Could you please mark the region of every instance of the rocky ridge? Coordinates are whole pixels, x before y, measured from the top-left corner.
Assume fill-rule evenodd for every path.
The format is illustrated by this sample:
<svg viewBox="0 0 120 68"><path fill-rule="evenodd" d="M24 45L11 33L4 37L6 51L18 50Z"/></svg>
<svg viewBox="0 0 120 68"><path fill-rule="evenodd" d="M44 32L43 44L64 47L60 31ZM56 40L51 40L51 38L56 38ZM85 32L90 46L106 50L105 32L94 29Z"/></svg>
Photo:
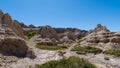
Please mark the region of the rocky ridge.
<svg viewBox="0 0 120 68"><path fill-rule="evenodd" d="M78 39L86 35L87 35L88 32L87 31L74 28L53 28L50 26L41 26L39 29L37 34L38 36L35 41L38 41L36 42L40 45L52 45L63 44L65 42L74 42Z"/></svg>
<svg viewBox="0 0 120 68"><path fill-rule="evenodd" d="M110 32L106 27L101 25L102 24L98 24L96 28L89 34L85 37L83 38L82 39L82 43L81 41L80 45L98 45L98 46L103 48L104 49L116 48L120 48L120 33L118 32Z"/></svg>

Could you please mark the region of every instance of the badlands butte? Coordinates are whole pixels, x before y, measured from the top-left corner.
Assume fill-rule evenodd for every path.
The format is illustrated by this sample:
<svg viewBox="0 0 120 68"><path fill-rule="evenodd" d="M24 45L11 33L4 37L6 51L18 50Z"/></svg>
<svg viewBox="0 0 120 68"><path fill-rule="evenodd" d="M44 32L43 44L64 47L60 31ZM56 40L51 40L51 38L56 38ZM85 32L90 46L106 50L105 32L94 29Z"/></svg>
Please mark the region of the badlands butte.
<svg viewBox="0 0 120 68"><path fill-rule="evenodd" d="M50 26L41 26L37 27L33 25L26 26L24 23L21 23L16 20L13 20L9 14L7 13L3 13L0 9L0 68L120 68L120 32L112 32L104 26L103 26L100 24L97 25L96 28L93 29L88 31L75 28L54 28ZM83 60L79 63L75 62L70 64L71 65L67 64L67 62L68 61L64 62L63 66L62 66L62 62L56 63L50 61L59 61L62 59L69 59L69 57L73 57L74 55L74 59L76 56L78 60L82 58L87 61L82 62ZM56 66L60 64L61 64L60 66ZM44 65L47 64L46 66ZM72 65L74 66L69 66ZM48 65L47 63L48 61Z"/></svg>

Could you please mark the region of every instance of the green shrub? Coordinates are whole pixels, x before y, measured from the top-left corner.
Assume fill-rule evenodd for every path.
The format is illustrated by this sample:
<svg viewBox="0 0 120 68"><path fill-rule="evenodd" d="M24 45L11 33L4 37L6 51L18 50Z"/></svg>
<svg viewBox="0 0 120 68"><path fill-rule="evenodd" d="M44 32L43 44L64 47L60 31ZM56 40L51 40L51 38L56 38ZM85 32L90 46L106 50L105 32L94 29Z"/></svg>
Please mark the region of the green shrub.
<svg viewBox="0 0 120 68"><path fill-rule="evenodd" d="M85 46L83 47L79 46L75 46L75 47L70 50L73 51L78 51L76 53L80 54L84 53L82 54L87 53L95 53L95 54L103 52L102 51L102 50L98 48L90 46Z"/></svg>
<svg viewBox="0 0 120 68"><path fill-rule="evenodd" d="M29 68L32 68L31 64L30 66L29 64Z"/></svg>
<svg viewBox="0 0 120 68"><path fill-rule="evenodd" d="M49 50L60 50L67 49L67 47L65 46L60 46L52 45L54 46L42 45L36 45L35 47L40 49Z"/></svg>
<svg viewBox="0 0 120 68"><path fill-rule="evenodd" d="M120 56L120 49L111 49L104 51L105 54L109 54L117 56Z"/></svg>
<svg viewBox="0 0 120 68"><path fill-rule="evenodd" d="M30 39L38 33L35 32L31 32L26 35L28 39Z"/></svg>
<svg viewBox="0 0 120 68"><path fill-rule="evenodd" d="M58 61L54 60L48 62L38 66L37 64L36 68L98 68L94 65L92 64L87 60L82 58L71 56L73 57L67 58L69 59L64 58Z"/></svg>
<svg viewBox="0 0 120 68"><path fill-rule="evenodd" d="M110 60L109 57L104 57L105 60Z"/></svg>

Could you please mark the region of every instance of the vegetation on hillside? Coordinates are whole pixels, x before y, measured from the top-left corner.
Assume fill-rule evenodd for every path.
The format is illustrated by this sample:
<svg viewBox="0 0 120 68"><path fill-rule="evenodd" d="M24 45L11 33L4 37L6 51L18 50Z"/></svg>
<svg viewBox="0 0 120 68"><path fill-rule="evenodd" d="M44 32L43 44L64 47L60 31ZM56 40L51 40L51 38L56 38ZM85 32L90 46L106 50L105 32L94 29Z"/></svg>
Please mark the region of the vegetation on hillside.
<svg viewBox="0 0 120 68"><path fill-rule="evenodd" d="M42 45L36 45L35 47L40 49L49 50L62 50L68 48L65 46L60 46L52 45L54 46Z"/></svg>
<svg viewBox="0 0 120 68"><path fill-rule="evenodd" d="M36 32L31 32L27 34L26 35L29 40L30 39L38 33Z"/></svg>
<svg viewBox="0 0 120 68"><path fill-rule="evenodd" d="M58 61L54 60L47 62L41 65L36 65L35 68L98 68L94 65L92 64L87 60L82 58L71 56L73 57L67 58L69 59L64 58Z"/></svg>
<svg viewBox="0 0 120 68"><path fill-rule="evenodd" d="M109 54L117 56L120 56L120 49L111 49L104 51L105 54Z"/></svg>
<svg viewBox="0 0 120 68"><path fill-rule="evenodd" d="M78 51L76 53L80 54L93 53L98 54L96 53L101 53L103 51L100 49L95 47L89 46L85 46L83 47L79 46L75 46L75 47L70 50L73 51Z"/></svg>
<svg viewBox="0 0 120 68"><path fill-rule="evenodd" d="M104 57L105 60L110 60L109 57Z"/></svg>

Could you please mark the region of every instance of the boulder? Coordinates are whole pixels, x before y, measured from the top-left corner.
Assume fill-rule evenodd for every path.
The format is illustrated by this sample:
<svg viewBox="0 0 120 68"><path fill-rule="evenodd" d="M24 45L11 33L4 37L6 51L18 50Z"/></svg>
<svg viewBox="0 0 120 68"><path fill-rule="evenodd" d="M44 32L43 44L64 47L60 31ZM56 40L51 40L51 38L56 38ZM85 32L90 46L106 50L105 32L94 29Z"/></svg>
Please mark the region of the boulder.
<svg viewBox="0 0 120 68"><path fill-rule="evenodd" d="M4 54L5 55L13 55L19 57L25 57L27 53L28 48L25 42L23 42L25 41L19 38L15 38L9 37L7 38L1 39L0 42L0 53Z"/></svg>

